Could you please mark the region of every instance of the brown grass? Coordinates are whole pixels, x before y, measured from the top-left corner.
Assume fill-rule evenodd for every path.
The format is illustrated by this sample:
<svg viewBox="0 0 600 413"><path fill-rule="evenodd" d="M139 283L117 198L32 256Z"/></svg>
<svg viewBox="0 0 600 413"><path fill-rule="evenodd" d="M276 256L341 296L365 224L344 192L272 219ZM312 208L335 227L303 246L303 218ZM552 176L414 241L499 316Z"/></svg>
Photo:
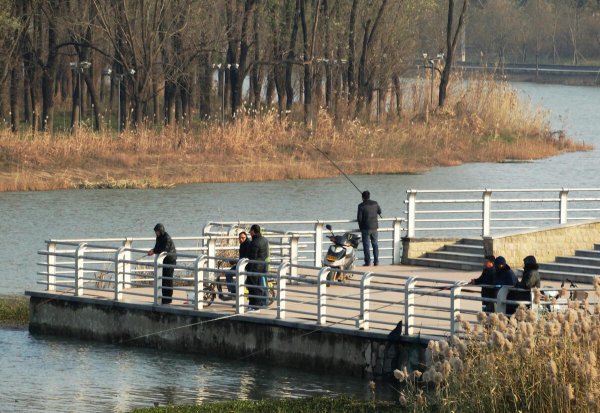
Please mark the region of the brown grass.
<svg viewBox="0 0 600 413"><path fill-rule="evenodd" d="M405 173L421 172L435 166L457 165L466 162L539 159L568 151L589 150L591 146L553 137L549 129L546 114L526 105L506 83L481 79L470 81L466 86L460 82L451 92L452 97L445 109L431 112L416 98L404 105L402 119L389 115L389 119L377 124L345 121L338 124L324 111L319 112L316 124L310 134L303 125L289 120L281 120L274 111L257 117L243 116L223 129L218 124L208 123L197 125L189 133L177 128L166 128L161 131L147 129L115 135L112 131L98 134L83 130L73 134L57 134L15 135L6 130L0 131L0 191L41 190L65 188L132 187L162 187L186 183L277 180L334 176L339 173L311 145L317 146L330 155L349 174ZM421 82L426 95L428 82Z"/></svg>
<svg viewBox="0 0 600 413"><path fill-rule="evenodd" d="M421 412L435 411L440 412L596 412L600 411L600 388L597 383L600 372L600 304L593 305L585 301L571 301L566 311L541 314L521 306L510 319L503 314L478 314L478 324L474 326L464 320L460 320L464 333L463 338L454 337L450 340L430 341L426 353L427 365L424 373L396 370L393 375L405 385L399 395L400 402L408 411ZM595 277L596 295L600 294L600 277Z"/></svg>

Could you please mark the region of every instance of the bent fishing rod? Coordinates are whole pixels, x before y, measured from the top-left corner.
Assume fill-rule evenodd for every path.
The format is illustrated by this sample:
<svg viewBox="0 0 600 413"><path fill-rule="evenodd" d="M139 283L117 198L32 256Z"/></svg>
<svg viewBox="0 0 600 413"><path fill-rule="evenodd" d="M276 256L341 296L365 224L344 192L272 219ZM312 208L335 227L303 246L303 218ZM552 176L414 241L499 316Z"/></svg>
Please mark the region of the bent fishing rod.
<svg viewBox="0 0 600 413"><path fill-rule="evenodd" d="M352 184L361 195L362 196L363 191L361 191L358 187L350 178L333 160L323 151L314 144L310 142L309 143L312 147L329 161L337 170L341 172L344 177ZM381 214L378 214L380 218L382 218Z"/></svg>

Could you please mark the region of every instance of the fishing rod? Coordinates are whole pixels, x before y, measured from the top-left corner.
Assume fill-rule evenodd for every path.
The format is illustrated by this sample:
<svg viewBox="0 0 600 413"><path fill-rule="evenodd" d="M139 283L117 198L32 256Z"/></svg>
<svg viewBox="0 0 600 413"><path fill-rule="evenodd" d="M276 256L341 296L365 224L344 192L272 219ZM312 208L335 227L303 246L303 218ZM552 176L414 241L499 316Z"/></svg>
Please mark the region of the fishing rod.
<svg viewBox="0 0 600 413"><path fill-rule="evenodd" d="M358 187L349 177L329 156L315 145L315 144L309 142L311 146L328 160L336 169L340 171L345 178L356 188L358 192L362 194L362 192Z"/></svg>
<svg viewBox="0 0 600 413"><path fill-rule="evenodd" d="M325 152L320 149L314 144L309 142L311 146L328 160L336 169L340 171L345 178L354 186L361 195L362 197L363 192L358 187L342 169L328 156ZM380 218L382 218L382 214L378 214Z"/></svg>

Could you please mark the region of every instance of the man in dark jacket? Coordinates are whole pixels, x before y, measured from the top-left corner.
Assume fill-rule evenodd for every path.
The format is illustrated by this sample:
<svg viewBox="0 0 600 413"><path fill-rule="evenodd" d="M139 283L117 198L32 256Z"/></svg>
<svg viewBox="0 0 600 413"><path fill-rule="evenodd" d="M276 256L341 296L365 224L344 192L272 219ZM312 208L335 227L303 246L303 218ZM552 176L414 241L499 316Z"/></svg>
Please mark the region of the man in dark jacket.
<svg viewBox="0 0 600 413"><path fill-rule="evenodd" d="M251 242L248 238L248 234L244 231L243 231L238 234L239 246L239 259L235 261L235 264L231 267L231 271L235 271L238 263L241 259L245 258L249 258L249 250ZM236 286L234 282L234 276L230 271L225 274L226 279L226 283L228 291L232 294L236 294ZM227 300L233 298L230 296L225 296L221 294L220 297L223 300Z"/></svg>
<svg viewBox="0 0 600 413"><path fill-rule="evenodd" d="M150 256L164 252L168 254L164 259L163 263L169 265L176 265L176 248L169 234L165 230L164 226L159 223L153 228L156 235L156 242L154 248L149 251L148 254ZM173 289L172 291L173 283L174 268L163 267L162 272L162 304L170 304L172 301Z"/></svg>
<svg viewBox="0 0 600 413"><path fill-rule="evenodd" d="M357 219L362 238L364 257L364 265L368 267L371 263L371 259L369 249L369 243L371 244L373 251L373 263L376 267L379 263L378 244L378 221L377 216L381 214L381 209L377 202L370 199L370 192L365 190L362 194L363 203L358 204Z"/></svg>
<svg viewBox="0 0 600 413"><path fill-rule="evenodd" d="M514 286L517 282L516 276L513 271L507 263L505 258L502 256L500 256L495 259L494 264L496 275L496 285L505 285Z"/></svg>
<svg viewBox="0 0 600 413"><path fill-rule="evenodd" d="M500 256L495 258L494 265L496 273L496 284L497 288L496 292L497 296L500 290L500 286L513 286L516 284L517 280L516 276L513 271L507 263L505 258L502 256ZM508 300L508 297L504 298Z"/></svg>
<svg viewBox="0 0 600 413"><path fill-rule="evenodd" d="M260 261L249 263L246 267L246 272L257 273L246 276L246 284L258 287L248 287L249 294L256 297L249 297L249 304L253 310L260 306L267 306L266 276L257 274L259 273L266 274L267 270L267 260L269 256L269 244L267 239L262 236L260 225L254 224L249 231L252 238L249 246L248 259L252 261Z"/></svg>
<svg viewBox="0 0 600 413"><path fill-rule="evenodd" d="M510 291L507 299L517 301L529 301L531 298L531 288L540 288L540 281L539 268L535 256L528 256L523 259L524 264L523 273L521 280L515 284L515 288L523 289L528 291ZM506 309L506 314L510 315L514 313L519 306L515 304L507 304Z"/></svg>
<svg viewBox="0 0 600 413"><path fill-rule="evenodd" d="M496 274L494 266L495 257L492 255L486 255L484 259L484 267L481 274L478 278L470 280L470 284L477 285L489 285L491 286L496 285ZM492 287L481 287L481 297L483 298L496 299L496 289ZM495 302L483 302L483 311L490 313L495 311Z"/></svg>

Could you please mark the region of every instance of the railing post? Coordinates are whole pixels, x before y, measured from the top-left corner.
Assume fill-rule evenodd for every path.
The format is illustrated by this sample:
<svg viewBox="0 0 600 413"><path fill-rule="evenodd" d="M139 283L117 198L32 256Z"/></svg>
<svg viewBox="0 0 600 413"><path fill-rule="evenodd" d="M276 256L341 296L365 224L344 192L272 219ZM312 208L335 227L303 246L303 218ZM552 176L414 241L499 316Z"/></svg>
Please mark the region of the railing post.
<svg viewBox="0 0 600 413"><path fill-rule="evenodd" d="M123 259L125 261L123 265L123 272L124 276L122 282L124 283L123 288L127 288L131 287L131 264L132 256L131 251L133 240L127 237L123 243L123 247L125 248Z"/></svg>
<svg viewBox="0 0 600 413"><path fill-rule="evenodd" d="M236 314L245 314L245 291L246 277L245 270L246 272L246 267L249 261L247 258L242 258L244 259L239 260L236 266Z"/></svg>
<svg viewBox="0 0 600 413"><path fill-rule="evenodd" d="M392 264L400 264L402 255L402 218L396 217L393 222L393 249Z"/></svg>
<svg viewBox="0 0 600 413"><path fill-rule="evenodd" d="M208 257L208 262L207 264L209 268L215 268L216 265L215 258L213 258L217 256L217 239L212 237L211 236L208 240L208 249L207 253Z"/></svg>
<svg viewBox="0 0 600 413"><path fill-rule="evenodd" d="M315 256L314 263L315 267L322 267L322 259L321 254L322 256L323 242L323 230L324 224L318 220L315 226L315 236L314 240L315 250Z"/></svg>
<svg viewBox="0 0 600 413"><path fill-rule="evenodd" d="M277 319L285 319L286 301L286 274L290 269L289 273L292 274L292 268L289 263L284 262L279 265L277 272Z"/></svg>
<svg viewBox="0 0 600 413"><path fill-rule="evenodd" d="M114 300L118 301L122 300L123 293L122 293L124 286L123 280L124 276L125 266L123 262L126 256L126 247L122 246L115 252L114 269Z"/></svg>
<svg viewBox="0 0 600 413"><path fill-rule="evenodd" d="M358 319L357 317L356 326L357 328L363 330L369 330L370 308L370 291L369 287L371 282L372 276L372 272L368 272L361 278L360 291L360 313Z"/></svg>
<svg viewBox="0 0 600 413"><path fill-rule="evenodd" d="M491 202L492 190L485 189L483 193L482 221L482 236L485 237L490 236L491 230Z"/></svg>
<svg viewBox="0 0 600 413"><path fill-rule="evenodd" d="M47 253L48 251L47 260L47 291L55 291L56 289L56 243L51 241L47 245Z"/></svg>
<svg viewBox="0 0 600 413"><path fill-rule="evenodd" d="M407 216L407 237L411 238L415 238L416 226L416 221L415 223L416 215L416 200L417 192L411 189L407 191L407 201L408 205Z"/></svg>
<svg viewBox="0 0 600 413"><path fill-rule="evenodd" d="M406 282L404 290L404 309L405 315L404 313L405 335L414 335L414 312L415 298L413 290L416 284L417 278L415 277L410 277Z"/></svg>
<svg viewBox="0 0 600 413"><path fill-rule="evenodd" d="M496 312L499 313L506 313L506 302L510 288L513 288L510 286L505 286L502 286L498 292L496 299Z"/></svg>
<svg viewBox="0 0 600 413"><path fill-rule="evenodd" d="M291 277L297 277L298 269L296 266L299 262L298 256L299 250L299 242L300 236L296 234L291 236L290 253L290 262L291 266L290 269L290 273Z"/></svg>
<svg viewBox="0 0 600 413"><path fill-rule="evenodd" d="M462 282L456 282L453 286L450 291L450 335L452 336L460 330L460 325L456 318L458 314L460 314L461 307L461 303L460 298L455 297L461 294L462 286Z"/></svg>
<svg viewBox="0 0 600 413"><path fill-rule="evenodd" d="M205 255L201 255L196 258L194 262L194 310L200 310L204 307L203 294L204 287L203 283L204 277L204 269L207 261Z"/></svg>
<svg viewBox="0 0 600 413"><path fill-rule="evenodd" d="M319 272L317 276L317 325L326 325L326 306L327 276L330 271L330 267L323 267Z"/></svg>
<svg viewBox="0 0 600 413"><path fill-rule="evenodd" d="M154 303L155 305L159 304L159 297L162 298L162 268L163 262L168 253L162 252L156 256L155 254L154 263L153 275L154 279ZM161 268L161 276L158 275L159 265Z"/></svg>
<svg viewBox="0 0 600 413"><path fill-rule="evenodd" d="M563 187L559 194L560 199L560 203L559 210L560 210L559 221L560 224L566 224L568 221L568 194L569 190L564 188Z"/></svg>
<svg viewBox="0 0 600 413"><path fill-rule="evenodd" d="M84 293L84 255L87 244L85 243L80 243L77 248L75 252L75 296L82 296Z"/></svg>

